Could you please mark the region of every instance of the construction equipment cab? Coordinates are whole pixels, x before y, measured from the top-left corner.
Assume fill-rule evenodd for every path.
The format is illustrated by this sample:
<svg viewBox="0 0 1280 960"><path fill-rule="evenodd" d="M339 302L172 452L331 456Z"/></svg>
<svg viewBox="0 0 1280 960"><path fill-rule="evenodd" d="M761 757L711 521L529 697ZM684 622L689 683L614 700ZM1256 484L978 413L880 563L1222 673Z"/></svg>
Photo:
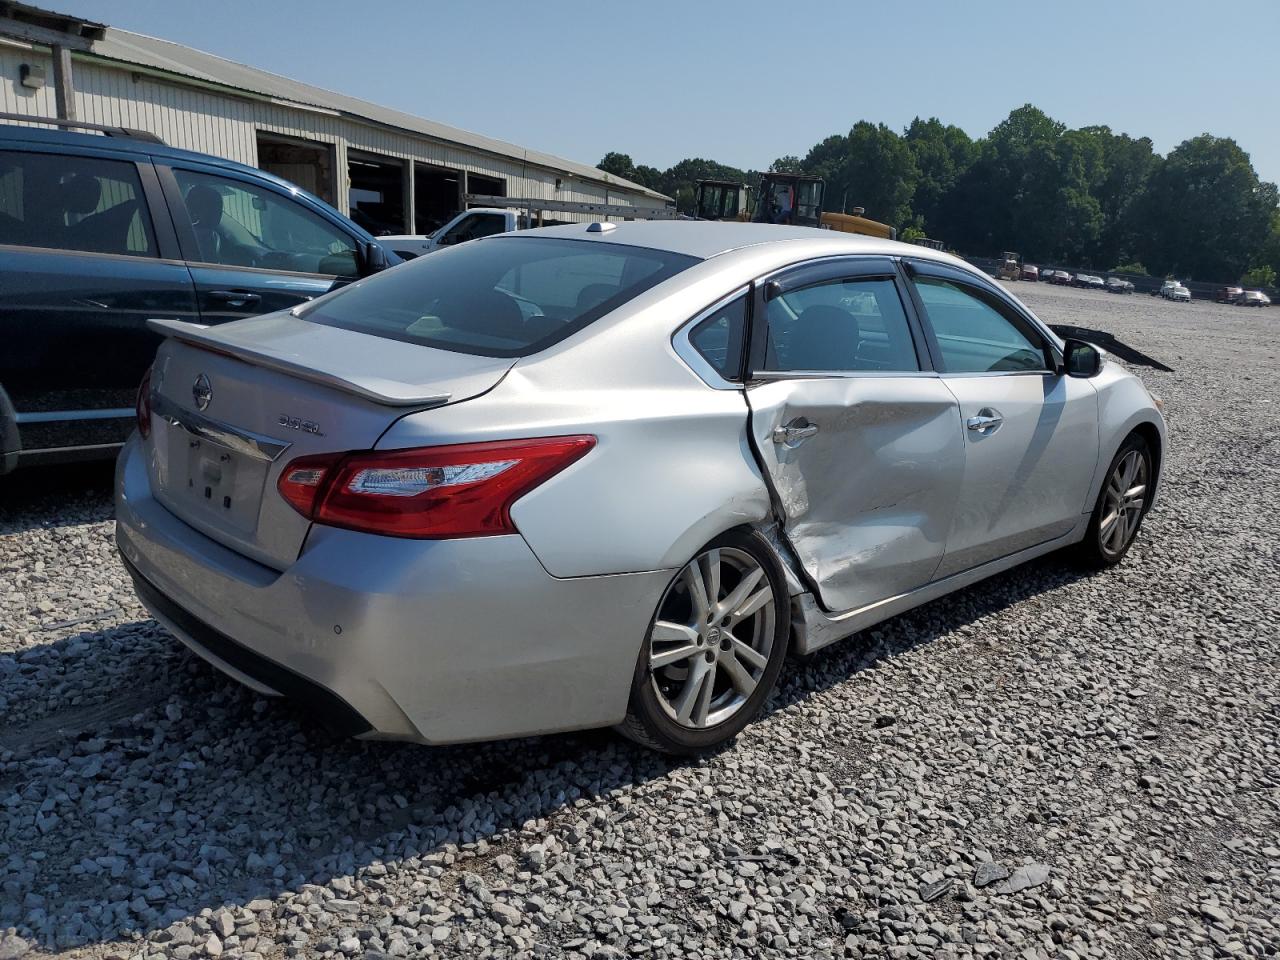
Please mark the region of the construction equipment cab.
<svg viewBox="0 0 1280 960"><path fill-rule="evenodd" d="M1021 279L1021 259L1018 253L1010 251L1006 251L1001 254L1000 260L997 265L996 278L1000 280L1015 281Z"/></svg>
<svg viewBox="0 0 1280 960"><path fill-rule="evenodd" d="M749 218L750 203L749 188L745 183L725 180L699 180L696 184L696 217L703 220L747 222Z"/></svg>
<svg viewBox="0 0 1280 960"><path fill-rule="evenodd" d="M820 177L798 174L770 172L762 175L755 198L752 222L820 227L825 189L825 181Z"/></svg>

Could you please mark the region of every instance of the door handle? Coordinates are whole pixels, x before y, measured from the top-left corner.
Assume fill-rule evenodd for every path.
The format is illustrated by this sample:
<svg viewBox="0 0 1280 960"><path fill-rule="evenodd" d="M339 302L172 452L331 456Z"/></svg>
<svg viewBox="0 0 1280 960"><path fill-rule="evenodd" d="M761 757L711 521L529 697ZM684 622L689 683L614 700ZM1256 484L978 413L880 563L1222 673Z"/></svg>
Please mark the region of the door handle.
<svg viewBox="0 0 1280 960"><path fill-rule="evenodd" d="M248 291L222 290L212 290L207 293L208 298L212 300L225 303L233 307L240 307L261 302L261 295Z"/></svg>
<svg viewBox="0 0 1280 960"><path fill-rule="evenodd" d="M818 425L810 422L803 418L798 418L786 424L775 427L772 433L772 438L775 443L793 447L818 433L819 429Z"/></svg>
<svg viewBox="0 0 1280 960"><path fill-rule="evenodd" d="M1003 422L1003 417L999 412L990 408L983 408L978 414L965 420L967 429L985 436L989 435L995 432Z"/></svg>

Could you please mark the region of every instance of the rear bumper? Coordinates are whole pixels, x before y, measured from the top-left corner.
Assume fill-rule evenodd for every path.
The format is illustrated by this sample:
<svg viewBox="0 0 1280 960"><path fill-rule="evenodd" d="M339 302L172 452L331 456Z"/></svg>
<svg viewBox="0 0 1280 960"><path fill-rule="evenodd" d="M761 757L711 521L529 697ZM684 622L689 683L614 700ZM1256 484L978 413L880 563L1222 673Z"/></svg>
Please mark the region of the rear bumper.
<svg viewBox="0 0 1280 960"><path fill-rule="evenodd" d="M196 652L225 671L260 691L285 696L306 706L339 735L358 736L371 732L371 724L352 707L330 690L266 658L199 620L161 592L136 570L128 560L124 560L125 567L130 574L138 597L152 614Z"/></svg>
<svg viewBox="0 0 1280 960"><path fill-rule="evenodd" d="M449 541L419 541L381 537L316 526L297 560L284 572L263 566L227 548L182 522L153 498L136 437L123 449L117 468L117 544L146 607L187 645L231 676L261 691L286 695L314 706L329 724L354 735L438 743L500 738L616 724L624 717L635 662L652 613L671 575L669 571L563 579L551 578L519 535Z"/></svg>

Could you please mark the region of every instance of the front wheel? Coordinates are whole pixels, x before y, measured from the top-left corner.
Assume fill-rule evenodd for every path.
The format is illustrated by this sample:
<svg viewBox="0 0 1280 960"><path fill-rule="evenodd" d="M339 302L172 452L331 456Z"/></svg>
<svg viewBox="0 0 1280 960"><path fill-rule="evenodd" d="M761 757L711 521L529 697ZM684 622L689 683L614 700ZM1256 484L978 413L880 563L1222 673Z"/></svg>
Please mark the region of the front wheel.
<svg viewBox="0 0 1280 960"><path fill-rule="evenodd" d="M1113 566L1121 561L1133 543L1149 505L1154 475L1152 454L1146 440L1133 433L1125 441L1113 459L1093 513L1085 538L1079 546L1078 556L1088 565L1096 567Z"/></svg>
<svg viewBox="0 0 1280 960"><path fill-rule="evenodd" d="M627 717L618 729L627 737L656 750L676 754L691 754L711 749L733 738L758 714L773 687L786 654L789 638L788 595L764 539L755 534L729 533L714 541L684 566L667 587L657 607L636 666Z"/></svg>

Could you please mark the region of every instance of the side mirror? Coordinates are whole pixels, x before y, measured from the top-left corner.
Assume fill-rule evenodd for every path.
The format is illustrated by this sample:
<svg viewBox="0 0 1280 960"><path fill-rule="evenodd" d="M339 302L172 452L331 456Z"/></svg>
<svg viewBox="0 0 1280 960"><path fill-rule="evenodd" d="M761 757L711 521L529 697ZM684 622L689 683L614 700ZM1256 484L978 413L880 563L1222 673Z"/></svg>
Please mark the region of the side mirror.
<svg viewBox="0 0 1280 960"><path fill-rule="evenodd" d="M387 268L388 262L384 248L377 241L362 243L360 250L360 277L368 276L381 271Z"/></svg>
<svg viewBox="0 0 1280 960"><path fill-rule="evenodd" d="M1090 378L1095 376L1100 372L1102 365L1102 356L1098 349L1085 341L1072 338L1067 338L1064 343L1063 360L1063 372L1068 376L1080 378Z"/></svg>

